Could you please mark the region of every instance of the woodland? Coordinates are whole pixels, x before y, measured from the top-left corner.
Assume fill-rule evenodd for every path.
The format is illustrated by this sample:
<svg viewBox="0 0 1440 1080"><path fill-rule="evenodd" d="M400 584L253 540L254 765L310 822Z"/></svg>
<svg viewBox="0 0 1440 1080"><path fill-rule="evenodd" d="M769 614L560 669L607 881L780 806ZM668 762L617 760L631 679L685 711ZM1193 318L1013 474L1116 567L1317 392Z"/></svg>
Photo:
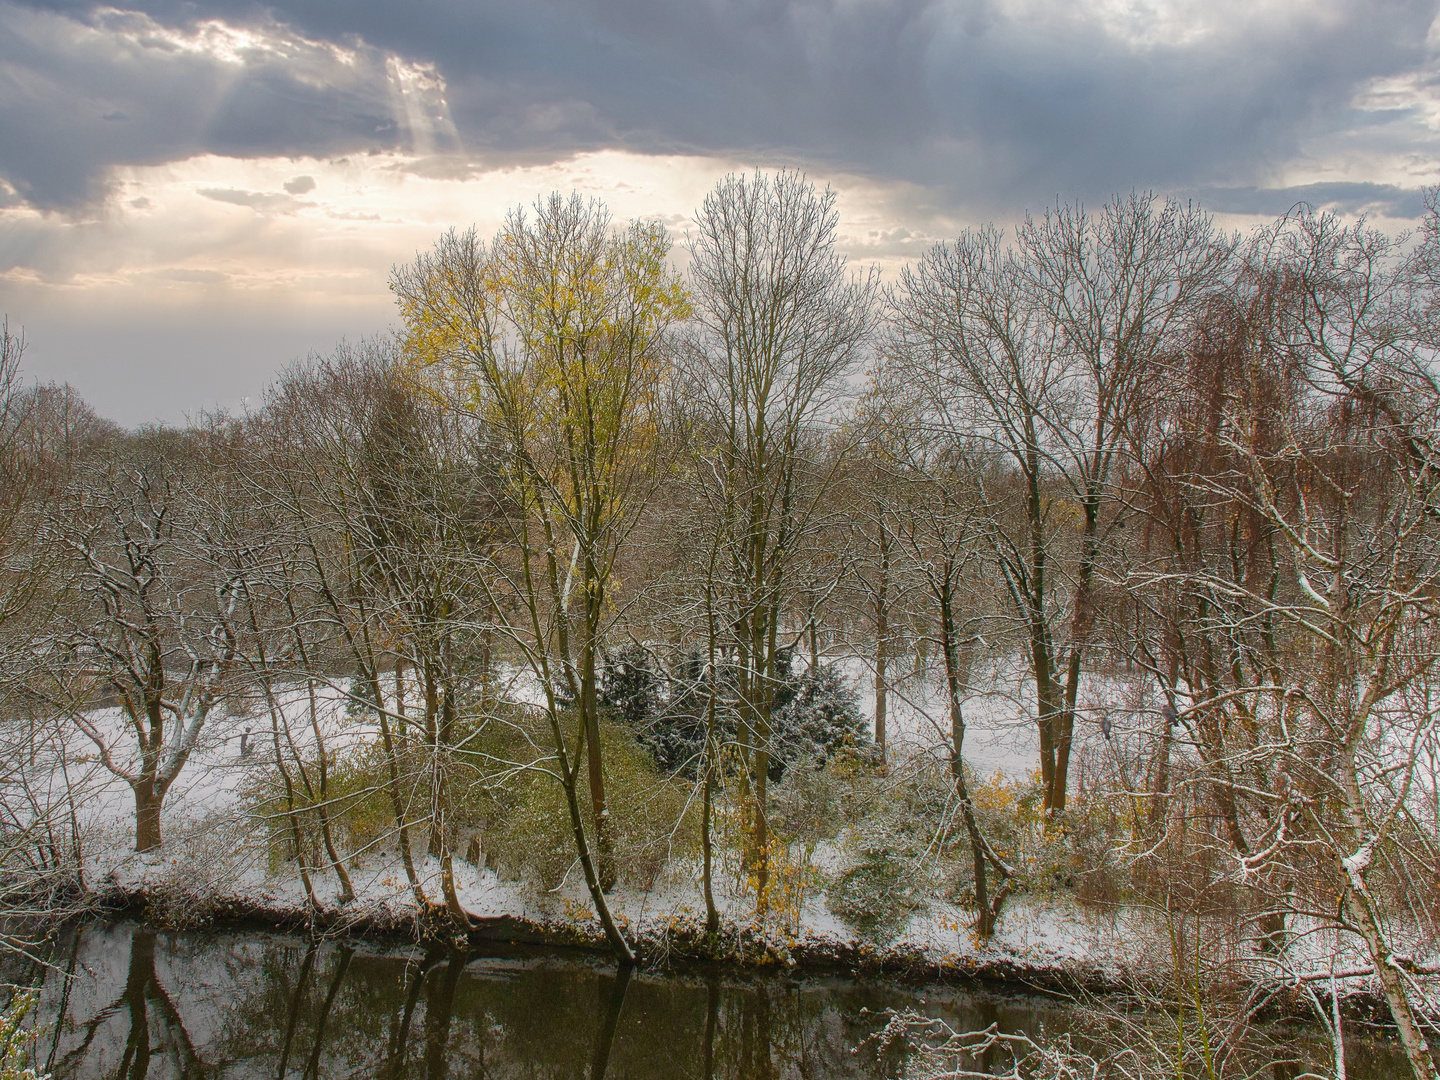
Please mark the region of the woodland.
<svg viewBox="0 0 1440 1080"><path fill-rule="evenodd" d="M1136 192L1095 208L1060 202L1010 227L972 227L888 278L841 255L835 195L791 170L724 177L678 237L653 220L616 223L599 201L558 193L511 211L494 237L456 228L391 272L396 331L289 365L252 410L131 431L104 420L69 387L29 382L18 323L0 336L0 890L6 950L35 951L50 927L132 888L158 920L203 920L226 894L284 893L320 933L355 912L400 911L422 935L462 939L486 919L490 885L545 903L625 965L663 961L666 949L785 965L825 928L882 956L927 916L950 928L950 953L985 957L1020 911L1044 904L1123 927L1114 994L1084 1047L894 1016L887 1035L918 1047L914 1075L966 1076L976 1055L1005 1052L1013 1076L1248 1076L1275 1059L1253 1041L1260 1019L1288 1001L1331 1039L1338 1078L1360 999L1418 1080L1436 1076L1440 979L1440 194L1415 233L1395 236L1307 205L1247 233L1227 232L1197 205ZM1013 766L976 767L978 730ZM662 926L637 914L639 897L670 897Z"/></svg>

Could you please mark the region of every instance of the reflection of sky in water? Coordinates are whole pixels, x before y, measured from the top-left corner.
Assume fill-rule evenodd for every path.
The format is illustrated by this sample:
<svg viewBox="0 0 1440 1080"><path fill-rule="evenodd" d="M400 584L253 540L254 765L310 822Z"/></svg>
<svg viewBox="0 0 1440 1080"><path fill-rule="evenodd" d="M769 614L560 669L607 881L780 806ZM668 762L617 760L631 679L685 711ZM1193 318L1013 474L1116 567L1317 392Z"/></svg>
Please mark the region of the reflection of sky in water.
<svg viewBox="0 0 1440 1080"><path fill-rule="evenodd" d="M60 1080L88 1078L310 1077L403 1078L480 1077L745 1078L894 1076L899 1062L854 1049L883 1023L883 1010L907 1008L946 1019L953 1027L1058 1032L1067 1027L1065 1006L1040 999L938 988L909 989L851 980L640 972L626 980L591 956L534 953L467 958L453 952L325 942L312 946L302 937L252 932L164 932L123 924L87 927L60 944L54 959L73 978L48 977L39 1009L41 1062ZM1361 1047L1366 1059L1356 1077L1388 1075L1373 1047Z"/></svg>

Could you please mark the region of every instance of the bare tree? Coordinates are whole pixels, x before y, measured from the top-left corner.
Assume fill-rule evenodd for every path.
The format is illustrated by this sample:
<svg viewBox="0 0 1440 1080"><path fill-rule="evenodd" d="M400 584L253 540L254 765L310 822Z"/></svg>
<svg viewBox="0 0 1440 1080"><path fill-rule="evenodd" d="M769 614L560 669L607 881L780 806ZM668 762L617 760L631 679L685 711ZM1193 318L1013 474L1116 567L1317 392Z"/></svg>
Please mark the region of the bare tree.
<svg viewBox="0 0 1440 1080"><path fill-rule="evenodd" d="M34 457L24 451L23 433L34 398L24 393L19 381L21 360L25 347L23 335L12 335L7 320L0 323L0 573L4 573L6 588L0 595L0 629L23 600L26 590L17 587L29 577L16 574L17 568L13 560L18 520L36 471Z"/></svg>
<svg viewBox="0 0 1440 1080"><path fill-rule="evenodd" d="M913 390L890 384L891 377L904 374L904 365L883 365L877 397L888 405L889 462L883 525L892 543L895 576L915 580L908 597L920 624L933 628L933 642L941 662L946 714L943 724L929 718L946 749L956 805L970 847L978 937L992 937L1006 898L1018 882L1018 873L987 840L975 810L966 773L964 699L970 694L973 659L983 647L982 625L995 617L980 584L984 568L980 538L990 509L985 502L985 485L977 463L962 446L907 420L907 404L913 407L922 399ZM989 887L989 871L1000 876L1000 887L992 896Z"/></svg>
<svg viewBox="0 0 1440 1080"><path fill-rule="evenodd" d="M886 414L883 399L872 390L862 401L855 421L859 429L857 445L843 469L832 497L842 527L816 537L817 559L809 560L832 569L829 575L816 575L815 592L830 599L839 622L851 633L850 648L870 661L874 695L873 728L876 750L882 762L887 758L888 722L890 716L891 662L903 638L903 595L907 582L900 570L892 513L897 487L892 466L897 440L905 436ZM825 588L837 573L841 578L835 589ZM810 616L812 640L819 619Z"/></svg>
<svg viewBox="0 0 1440 1080"><path fill-rule="evenodd" d="M1394 242L1360 225L1348 227L1332 216L1303 211L1256 235L1231 294L1211 310L1159 406L1132 504L1146 515L1148 538L1124 580L1141 609L1135 652L1176 701L1175 721L1195 763L1166 784L1189 781L1208 794L1219 820L1216 839L1237 879L1261 897L1262 946L1283 967L1291 929L1336 935L1364 950L1416 1078L1433 1076L1434 1065L1412 1003L1417 967L1397 953L1396 942L1436 932L1427 904L1417 900L1415 881L1440 866L1417 794L1428 784L1422 765L1437 747L1435 607L1440 565L1435 509L1440 405L1429 346L1418 340Z"/></svg>
<svg viewBox="0 0 1440 1080"><path fill-rule="evenodd" d="M1013 501L1013 512L995 515L989 535L1026 649L1033 679L1046 809L1064 811L1081 669L1094 632L1097 565L1117 517L1106 514L1129 425L1161 365L1228 264L1229 247L1200 210L1144 194L1111 201L1094 217L1077 207L1061 206L1021 225L1012 244L994 226L968 231L904 271L892 295L897 351L929 398L927 422L961 440L977 436L1008 469L1002 483Z"/></svg>
<svg viewBox="0 0 1440 1080"><path fill-rule="evenodd" d="M333 656L358 683L360 698L351 704L373 710L396 846L413 896L424 918L432 907L414 857L412 833L426 827L442 865L441 889L452 917L461 930L469 923L454 893L444 818L448 812L446 794L456 716L454 639L472 613L456 596L456 569L476 563L463 523L467 485L452 487L439 472L425 428L434 417L418 403L418 388L396 343L381 341L339 350L333 357L289 371L272 395L265 412L275 446L267 469L257 470L295 542L296 565L285 568L280 599L296 608L284 660L310 693L324 670L323 660ZM407 665L421 671L422 713L413 726L402 669ZM318 724L312 724L317 750L314 789L325 785L323 742ZM309 797L312 785L298 759L293 762L296 778ZM280 756L282 717L274 734ZM393 692L384 685L393 671ZM347 693L357 688L345 679Z"/></svg>
<svg viewBox="0 0 1440 1080"><path fill-rule="evenodd" d="M354 888L335 839L329 788L330 763L317 689L333 651L328 646L329 621L317 604L303 528L291 510L285 478L293 466L294 448L277 443L274 423L252 420L219 447L210 494L222 486L227 489L213 536L214 549L240 580L242 593L237 613L237 628L245 643L236 658L246 677L240 691L258 697L270 727L272 759L283 789L284 811L290 830L292 854L311 906L321 908L306 860L310 818L315 820L330 868L337 878L341 904L354 900ZM292 723L295 687L303 687L304 725Z"/></svg>
<svg viewBox="0 0 1440 1080"><path fill-rule="evenodd" d="M96 770L68 758L62 732L47 709L31 695L30 677L37 666L54 660L43 644L59 590L51 578L51 548L43 526L64 462L51 443L57 433L49 389L26 387L20 380L25 340L0 320L0 916L0 952L15 952L37 959L40 941L53 919L83 909L85 888L78 808L86 798Z"/></svg>
<svg viewBox="0 0 1440 1080"><path fill-rule="evenodd" d="M77 582L78 599L45 647L54 656L67 656L71 663L54 665L49 687L41 691L95 746L105 767L132 788L136 807L136 851L148 851L161 846L161 810L165 796L192 754L236 667L238 641L235 619L241 592L238 575L215 559L194 481L200 469L181 436L156 431L119 446L112 457L81 472L74 501L63 508L55 527L68 557L64 570ZM122 717L116 727L95 710L102 699L91 688L118 700Z"/></svg>
<svg viewBox="0 0 1440 1080"><path fill-rule="evenodd" d="M798 173L729 175L709 194L696 216L696 231L690 241L690 273L701 331L691 358L691 381L705 416L695 432L701 443L706 513L722 542L723 589L720 619L733 654L752 809L749 858L757 884L757 902L763 910L768 886L767 787L779 650L787 644L780 624L796 587L794 566L803 538L814 525L841 451L822 454L822 431L863 354L873 325L876 277L852 279L836 249L837 218L833 192L819 192Z"/></svg>

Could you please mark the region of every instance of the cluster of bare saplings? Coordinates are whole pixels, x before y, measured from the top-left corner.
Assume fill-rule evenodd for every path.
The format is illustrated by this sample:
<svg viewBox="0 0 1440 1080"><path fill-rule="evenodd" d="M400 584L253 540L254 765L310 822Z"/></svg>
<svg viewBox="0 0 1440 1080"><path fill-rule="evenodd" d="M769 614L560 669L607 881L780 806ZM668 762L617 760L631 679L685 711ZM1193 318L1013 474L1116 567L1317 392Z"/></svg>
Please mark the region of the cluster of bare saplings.
<svg viewBox="0 0 1440 1080"><path fill-rule="evenodd" d="M934 248L892 280L852 271L838 252L834 196L787 172L727 177L705 198L686 234L683 275L661 224L615 225L599 203L558 195L511 213L493 239L455 230L392 276L402 330L287 369L256 411L172 429L118 431L64 389L21 383L19 337L5 333L0 423L5 861L10 896L38 905L44 890L84 888L73 822L80 776L99 769L134 792L136 850L158 849L166 793L216 726L244 723L272 778L264 812L313 905L326 879L347 904L359 854L395 855L426 918L470 925L454 883L478 799L539 779L611 948L631 963L635 945L606 902L624 865L626 819L612 799L627 714L646 693L662 703L663 780L679 789L712 936L722 923L713 885L723 860L737 857L760 914L776 901L776 779L802 740L778 716L796 667L858 657L874 679L874 717L839 740L811 732L809 751L880 785L914 759L934 763L946 807L937 840L965 864L975 934L992 935L1009 899L1036 885L965 765L966 707L982 669L1024 670L1019 709L1039 746L1034 792L1046 837L1067 834L1082 781L1117 823L1098 862L1123 867L1128 898L1239 917L1251 959L1281 971L1310 935L1329 932L1365 959L1339 975L1373 974L1417 1078L1434 1076L1422 1004L1440 894L1437 710L1440 654L1440 217L1432 203L1421 235L1396 238L1304 208L1246 236L1226 234L1196 207L1135 194L1093 211L1062 204L1007 231L978 227ZM931 680L930 725L901 740L893 717L912 667ZM1142 688L1132 707L1097 715L1085 705L1086 681L1117 671ZM370 734L339 752L321 706L339 693ZM377 823L368 831L340 820L362 802Z"/></svg>

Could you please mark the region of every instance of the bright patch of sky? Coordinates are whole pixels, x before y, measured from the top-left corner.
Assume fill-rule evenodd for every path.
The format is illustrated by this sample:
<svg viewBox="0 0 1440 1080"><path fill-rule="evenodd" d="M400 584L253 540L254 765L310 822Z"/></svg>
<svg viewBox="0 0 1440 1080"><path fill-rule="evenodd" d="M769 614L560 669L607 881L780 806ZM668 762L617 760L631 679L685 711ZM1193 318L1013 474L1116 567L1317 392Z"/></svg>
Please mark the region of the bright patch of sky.
<svg viewBox="0 0 1440 1080"><path fill-rule="evenodd" d="M838 192L844 253L888 272L973 221L1010 220L1059 196L1095 202L1137 185L1197 198L1237 227L1283 212L1300 197L1401 228L1419 213L1421 187L1440 181L1440 43L1435 0L827 0L685 5L653 0L416 6L403 13L370 0L339 7L300 0L245 11L221 3L136 0L136 9L0 0L0 309L28 330L32 375L72 380L101 412L132 424L256 396L281 363L390 324L389 271L454 225L491 233L507 210L555 189L603 198L615 218L659 217L681 244L687 220L714 181L731 169L794 164Z"/></svg>

